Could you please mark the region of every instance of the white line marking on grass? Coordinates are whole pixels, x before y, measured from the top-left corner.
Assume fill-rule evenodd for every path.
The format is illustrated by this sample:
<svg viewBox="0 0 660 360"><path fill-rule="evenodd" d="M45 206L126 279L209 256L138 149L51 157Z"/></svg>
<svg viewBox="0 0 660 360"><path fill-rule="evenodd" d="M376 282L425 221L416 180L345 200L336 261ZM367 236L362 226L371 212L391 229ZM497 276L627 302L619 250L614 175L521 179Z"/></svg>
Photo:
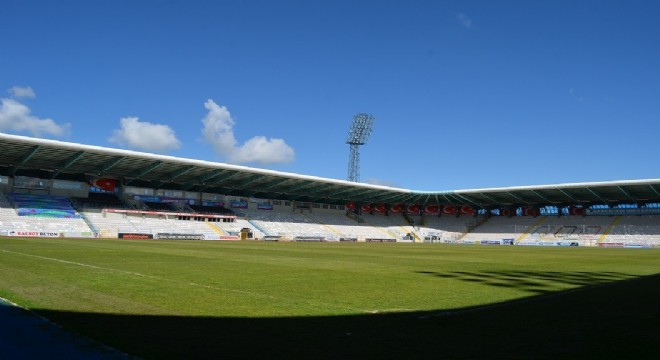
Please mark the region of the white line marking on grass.
<svg viewBox="0 0 660 360"><path fill-rule="evenodd" d="M420 309L411 309L399 308L396 308L392 309L382 309L366 310L364 311L365 313L376 314L397 313L406 312L418 311Z"/></svg>
<svg viewBox="0 0 660 360"><path fill-rule="evenodd" d="M54 258L18 252L2 249L0 251L7 253L15 254L24 256L37 258L41 259L54 261L77 266L86 267L101 270L105 270L119 272L139 276L151 278L158 279L157 277L150 276L139 273L116 269L102 267L94 265L87 264L71 261Z"/></svg>
<svg viewBox="0 0 660 360"><path fill-rule="evenodd" d="M224 288L181 280L174 280L152 275L148 275L136 272L93 265L72 261L43 256L18 252L2 249L0 249L1 252L46 260L58 262L66 264L94 269L120 273L141 277L173 284L181 284L204 288L212 290L225 291L241 294L283 302L293 302L292 300L285 298L279 298L269 295L257 292L248 291L228 288ZM361 312L360 309L352 308L329 303L315 302L305 299L305 302L310 303L316 306L324 308L338 308L346 311Z"/></svg>
<svg viewBox="0 0 660 360"><path fill-rule="evenodd" d="M19 308L24 308L19 305L5 298L1 297L0 298L0 302L4 302L8 304Z"/></svg>

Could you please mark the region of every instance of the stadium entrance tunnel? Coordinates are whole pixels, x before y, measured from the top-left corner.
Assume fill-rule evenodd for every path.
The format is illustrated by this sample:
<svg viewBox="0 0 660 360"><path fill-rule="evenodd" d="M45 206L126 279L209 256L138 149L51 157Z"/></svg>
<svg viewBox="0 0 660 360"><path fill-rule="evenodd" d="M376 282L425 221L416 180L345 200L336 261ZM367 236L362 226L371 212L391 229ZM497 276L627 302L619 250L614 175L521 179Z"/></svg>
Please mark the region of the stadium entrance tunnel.
<svg viewBox="0 0 660 360"><path fill-rule="evenodd" d="M550 296L535 296L533 301L513 301L490 306L452 310L455 316L436 316L444 310L418 312L331 316L264 318L160 316L109 314L36 309L37 313L63 325L66 329L89 336L130 354L144 358L299 359L439 359L443 358L534 359L578 358L583 359L656 359L660 349L657 339L660 317L660 274L638 277L620 273L581 273L565 274L549 272L502 271L501 272L471 273L454 272L446 274L419 272L431 276L448 276L468 281L476 280L533 289L541 282L583 286L580 291L559 291ZM534 284L519 283L515 278L535 278Z"/></svg>

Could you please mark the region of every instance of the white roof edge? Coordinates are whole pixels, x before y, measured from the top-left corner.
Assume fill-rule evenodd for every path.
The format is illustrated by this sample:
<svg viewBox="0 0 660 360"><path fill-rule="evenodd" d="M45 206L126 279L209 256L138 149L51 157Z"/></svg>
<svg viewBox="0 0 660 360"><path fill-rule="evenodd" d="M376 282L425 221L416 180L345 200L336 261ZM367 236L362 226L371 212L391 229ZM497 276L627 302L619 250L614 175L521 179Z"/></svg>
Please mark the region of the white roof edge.
<svg viewBox="0 0 660 360"><path fill-rule="evenodd" d="M140 158L178 163L184 165L191 165L219 169L241 171L265 175L288 177L301 180L315 181L346 186L360 187L366 189L422 194L435 194L440 195L481 193L509 191L579 188L602 186L617 186L655 184L660 185L660 179L644 179L573 183L567 183L489 188L431 191L413 190L372 184L351 182L344 180L335 179L264 169L224 163L162 155L136 151L111 148L47 139L8 134L0 132L0 140L21 141L37 145L54 146L80 151L87 151L120 156L131 156Z"/></svg>
<svg viewBox="0 0 660 360"><path fill-rule="evenodd" d="M485 188L472 189L450 190L434 191L412 190L412 193L417 194L436 194L440 195L463 194L467 194L495 192L509 191L558 189L575 188L583 188L599 186L615 186L638 185L660 185L660 178L656 179L645 179L623 180L593 182L571 183L546 184L542 185L516 186L507 187Z"/></svg>
<svg viewBox="0 0 660 360"><path fill-rule="evenodd" d="M660 179L637 179L635 180L623 180L605 181L593 182L571 183L565 183L541 185L518 186L495 188L470 189L458 190L454 191L454 193L462 194L487 192L504 191L537 190L551 189L582 188L604 186L616 186L635 185L656 184L660 184Z"/></svg>
<svg viewBox="0 0 660 360"><path fill-rule="evenodd" d="M165 161L178 163L184 165L193 165L219 169L241 171L265 175L289 177L296 179L303 180L317 181L339 185L361 187L368 189L392 191L405 192L410 192L411 190L371 184L351 182L344 180L334 179L272 170L255 168L244 166L218 162L185 158L128 150L81 144L56 140L29 137L4 133L0 132L0 140L21 141L31 143L36 145L55 146L80 151L98 152L110 155L139 157L146 159Z"/></svg>

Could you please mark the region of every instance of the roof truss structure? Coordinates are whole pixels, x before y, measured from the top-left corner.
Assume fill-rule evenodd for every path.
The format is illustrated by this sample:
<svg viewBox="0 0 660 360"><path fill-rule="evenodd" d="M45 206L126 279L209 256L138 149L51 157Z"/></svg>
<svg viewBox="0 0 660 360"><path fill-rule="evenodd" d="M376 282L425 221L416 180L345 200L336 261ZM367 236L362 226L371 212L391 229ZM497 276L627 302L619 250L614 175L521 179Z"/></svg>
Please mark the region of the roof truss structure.
<svg viewBox="0 0 660 360"><path fill-rule="evenodd" d="M344 205L350 202L375 204L434 205L468 206L486 209L515 206L561 206L569 204L589 205L594 204L606 205L660 203L660 179L635 180L547 185L448 191L418 191L325 178L212 162L159 155L5 134L0 133L0 174L8 177L25 176L86 182L96 177L115 178L125 185L176 190L219 193L219 194Z"/></svg>

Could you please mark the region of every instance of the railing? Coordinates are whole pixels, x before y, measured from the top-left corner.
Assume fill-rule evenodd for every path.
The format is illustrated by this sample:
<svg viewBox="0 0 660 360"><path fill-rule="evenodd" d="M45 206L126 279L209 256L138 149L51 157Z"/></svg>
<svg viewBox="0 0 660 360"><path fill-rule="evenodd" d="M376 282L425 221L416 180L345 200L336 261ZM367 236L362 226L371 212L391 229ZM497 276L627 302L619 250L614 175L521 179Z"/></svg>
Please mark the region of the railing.
<svg viewBox="0 0 660 360"><path fill-rule="evenodd" d="M96 228L92 222L81 212L79 215L80 215L80 217L87 225L93 232L98 232L98 228Z"/></svg>
<svg viewBox="0 0 660 360"><path fill-rule="evenodd" d="M365 223L365 220L361 217L351 211L346 210L346 216L359 223Z"/></svg>

